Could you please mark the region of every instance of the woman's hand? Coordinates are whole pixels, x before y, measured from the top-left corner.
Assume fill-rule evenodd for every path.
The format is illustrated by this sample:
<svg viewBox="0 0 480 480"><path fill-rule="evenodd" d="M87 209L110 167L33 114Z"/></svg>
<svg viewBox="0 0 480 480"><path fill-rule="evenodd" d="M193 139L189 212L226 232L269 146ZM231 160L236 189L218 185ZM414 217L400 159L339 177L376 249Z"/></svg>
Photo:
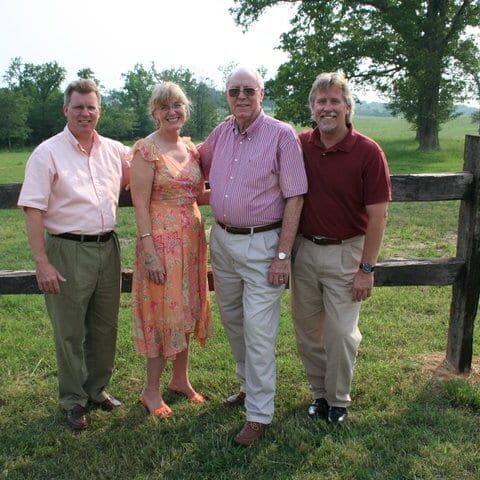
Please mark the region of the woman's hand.
<svg viewBox="0 0 480 480"><path fill-rule="evenodd" d="M157 284L164 284L166 275L163 259L160 259L158 255L150 253L145 253L144 260L148 277L150 280Z"/></svg>

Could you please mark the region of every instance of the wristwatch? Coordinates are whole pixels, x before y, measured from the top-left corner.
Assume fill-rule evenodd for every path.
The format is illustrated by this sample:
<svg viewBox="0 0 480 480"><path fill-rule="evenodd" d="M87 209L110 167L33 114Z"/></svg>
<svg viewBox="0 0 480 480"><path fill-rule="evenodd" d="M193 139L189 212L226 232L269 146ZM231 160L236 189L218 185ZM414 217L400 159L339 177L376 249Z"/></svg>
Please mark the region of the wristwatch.
<svg viewBox="0 0 480 480"><path fill-rule="evenodd" d="M359 269L363 272L366 273L371 273L375 270L375 266L372 265L368 263L360 263Z"/></svg>
<svg viewBox="0 0 480 480"><path fill-rule="evenodd" d="M285 260L290 259L290 257L291 255L281 251L277 253L277 259L281 260Z"/></svg>

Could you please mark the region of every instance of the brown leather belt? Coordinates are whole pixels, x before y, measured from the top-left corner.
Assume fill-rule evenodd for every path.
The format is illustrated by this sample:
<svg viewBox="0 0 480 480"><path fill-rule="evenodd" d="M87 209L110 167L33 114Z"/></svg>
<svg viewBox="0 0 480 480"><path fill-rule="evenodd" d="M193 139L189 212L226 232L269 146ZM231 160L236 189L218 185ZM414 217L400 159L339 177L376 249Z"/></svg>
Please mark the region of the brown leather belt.
<svg viewBox="0 0 480 480"><path fill-rule="evenodd" d="M318 245L337 245L342 244L342 241L343 240L329 237L311 235L307 235L303 234L303 237L312 242Z"/></svg>
<svg viewBox="0 0 480 480"><path fill-rule="evenodd" d="M253 227L238 227L226 225L222 223L217 221L217 224L223 229L229 233L234 234L238 234L242 235L258 233L267 231L275 229L281 227L282 223L281 221L276 222L271 224Z"/></svg>
<svg viewBox="0 0 480 480"><path fill-rule="evenodd" d="M91 242L102 243L107 241L112 238L114 232L110 231L102 234L94 235L85 235L69 233L56 234L52 234L52 236L75 241L82 242Z"/></svg>

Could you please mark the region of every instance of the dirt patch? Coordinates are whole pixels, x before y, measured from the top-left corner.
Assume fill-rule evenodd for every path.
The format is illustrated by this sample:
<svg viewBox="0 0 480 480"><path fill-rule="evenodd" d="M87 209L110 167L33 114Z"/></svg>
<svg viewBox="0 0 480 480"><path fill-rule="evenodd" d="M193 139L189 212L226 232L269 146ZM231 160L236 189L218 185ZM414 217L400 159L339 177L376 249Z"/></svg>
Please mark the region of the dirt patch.
<svg viewBox="0 0 480 480"><path fill-rule="evenodd" d="M462 373L457 373L453 367L448 363L445 357L445 353L429 353L418 357L422 369L422 373L435 379L442 380L466 380L472 383L480 383L480 358L475 356L472 360L472 367L470 372Z"/></svg>

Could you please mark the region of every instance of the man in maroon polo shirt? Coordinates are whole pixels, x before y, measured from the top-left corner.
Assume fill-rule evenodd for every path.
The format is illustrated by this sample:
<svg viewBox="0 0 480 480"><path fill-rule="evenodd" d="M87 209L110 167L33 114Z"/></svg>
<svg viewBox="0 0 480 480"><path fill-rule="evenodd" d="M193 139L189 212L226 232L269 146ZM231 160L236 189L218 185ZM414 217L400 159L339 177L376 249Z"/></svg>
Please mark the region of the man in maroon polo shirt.
<svg viewBox="0 0 480 480"><path fill-rule="evenodd" d="M292 310L298 347L313 394L313 401L307 409L310 417L320 417L332 424L342 424L347 418L353 372L357 352L361 339L358 323L361 302L372 295L374 280L374 269L382 242L387 216L387 206L391 196L391 186L388 165L383 151L374 141L356 131L351 124L354 108L354 101L345 77L339 73L322 73L314 80L309 97L309 104L316 127L300 134L309 186L304 202L299 229L292 256Z"/></svg>

